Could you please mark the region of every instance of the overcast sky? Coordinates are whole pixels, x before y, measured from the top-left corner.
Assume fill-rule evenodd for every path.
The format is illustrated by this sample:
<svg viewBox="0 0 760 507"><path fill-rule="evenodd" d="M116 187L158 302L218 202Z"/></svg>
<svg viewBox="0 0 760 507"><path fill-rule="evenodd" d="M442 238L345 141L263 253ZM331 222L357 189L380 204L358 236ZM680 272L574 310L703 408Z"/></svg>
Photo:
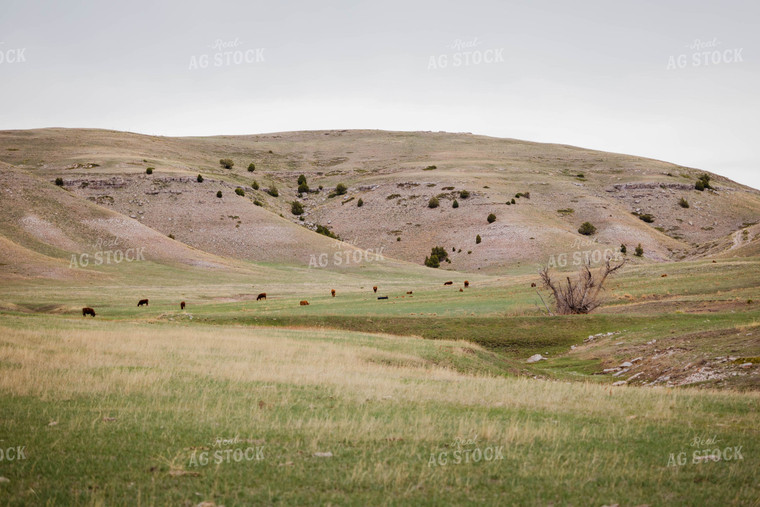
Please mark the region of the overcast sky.
<svg viewBox="0 0 760 507"><path fill-rule="evenodd" d="M311 129L443 130L566 144L651 157L712 171L760 189L760 66L759 1L487 1L218 1L127 2L2 0L0 7L0 130L46 127L95 127L162 135L246 134Z"/></svg>

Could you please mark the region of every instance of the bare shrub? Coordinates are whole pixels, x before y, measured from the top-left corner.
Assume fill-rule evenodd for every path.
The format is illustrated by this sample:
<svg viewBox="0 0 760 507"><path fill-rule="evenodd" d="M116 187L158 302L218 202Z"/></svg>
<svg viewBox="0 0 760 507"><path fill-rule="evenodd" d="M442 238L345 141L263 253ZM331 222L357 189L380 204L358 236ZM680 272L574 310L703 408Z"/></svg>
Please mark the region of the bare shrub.
<svg viewBox="0 0 760 507"><path fill-rule="evenodd" d="M555 301L557 313L566 315L571 314L587 314L601 305L600 293L603 289L604 284L608 277L623 267L625 260L613 266L608 259L604 265L595 273L591 272L590 264L586 264L580 269L576 280L567 275L565 281L556 281L552 279L547 266L539 271L544 287L550 290Z"/></svg>

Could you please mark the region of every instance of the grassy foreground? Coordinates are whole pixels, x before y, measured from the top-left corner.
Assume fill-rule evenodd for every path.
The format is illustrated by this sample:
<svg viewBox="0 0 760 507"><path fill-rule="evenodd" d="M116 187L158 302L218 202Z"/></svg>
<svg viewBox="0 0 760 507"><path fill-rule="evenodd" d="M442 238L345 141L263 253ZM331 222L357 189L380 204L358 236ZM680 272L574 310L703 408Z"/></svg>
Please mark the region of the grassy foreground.
<svg viewBox="0 0 760 507"><path fill-rule="evenodd" d="M279 504L407 504L604 505L757 505L760 443L760 393L628 388L581 382L539 381L498 371L498 353L464 341L431 340L339 330L248 327L219 324L86 320L54 315L10 316L0 321L0 448L23 447L24 459L0 460L0 503L11 505L194 505L205 501L220 505ZM725 459L694 462L694 451L718 448Z"/></svg>

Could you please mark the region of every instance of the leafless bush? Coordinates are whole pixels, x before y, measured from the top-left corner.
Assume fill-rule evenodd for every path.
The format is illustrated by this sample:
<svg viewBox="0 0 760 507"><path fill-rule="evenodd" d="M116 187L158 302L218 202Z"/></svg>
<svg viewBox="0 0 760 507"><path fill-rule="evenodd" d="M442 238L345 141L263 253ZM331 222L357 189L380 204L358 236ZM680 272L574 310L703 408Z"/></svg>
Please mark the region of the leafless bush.
<svg viewBox="0 0 760 507"><path fill-rule="evenodd" d="M556 304L558 314L587 314L601 305L600 293L607 278L624 266L625 260L615 265L611 265L609 259L596 273L592 273L590 264L585 264L580 270L576 280L567 275L565 281L556 281L551 278L548 266L541 269L539 273L543 282L543 286L551 291Z"/></svg>

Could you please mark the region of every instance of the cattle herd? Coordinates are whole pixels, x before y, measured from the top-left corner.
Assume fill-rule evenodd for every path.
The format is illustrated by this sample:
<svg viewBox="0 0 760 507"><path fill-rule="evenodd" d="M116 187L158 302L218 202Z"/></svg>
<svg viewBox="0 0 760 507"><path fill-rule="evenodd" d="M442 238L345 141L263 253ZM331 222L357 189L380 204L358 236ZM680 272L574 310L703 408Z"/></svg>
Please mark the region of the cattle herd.
<svg viewBox="0 0 760 507"><path fill-rule="evenodd" d="M95 310L90 307L82 307L82 313L83 317L90 316L95 317L96 315ZM138 307L145 306L149 306L149 299L140 299L137 304ZM256 297L256 301L265 300L267 299L267 293L263 292ZM309 302L306 300L300 300L300 306L308 306ZM184 310L186 306L186 301L180 301L180 309ZM389 296L378 296L377 300L388 300ZM443 286L448 286L453 285L453 281L446 281ZM469 281L465 280L463 284L465 289L469 287ZM336 297L336 290L331 288L331 296ZM377 294L378 286L373 286L373 292ZM406 295L412 295L414 291L407 291ZM463 292L462 287L458 291ZM535 287L535 283L530 286Z"/></svg>

